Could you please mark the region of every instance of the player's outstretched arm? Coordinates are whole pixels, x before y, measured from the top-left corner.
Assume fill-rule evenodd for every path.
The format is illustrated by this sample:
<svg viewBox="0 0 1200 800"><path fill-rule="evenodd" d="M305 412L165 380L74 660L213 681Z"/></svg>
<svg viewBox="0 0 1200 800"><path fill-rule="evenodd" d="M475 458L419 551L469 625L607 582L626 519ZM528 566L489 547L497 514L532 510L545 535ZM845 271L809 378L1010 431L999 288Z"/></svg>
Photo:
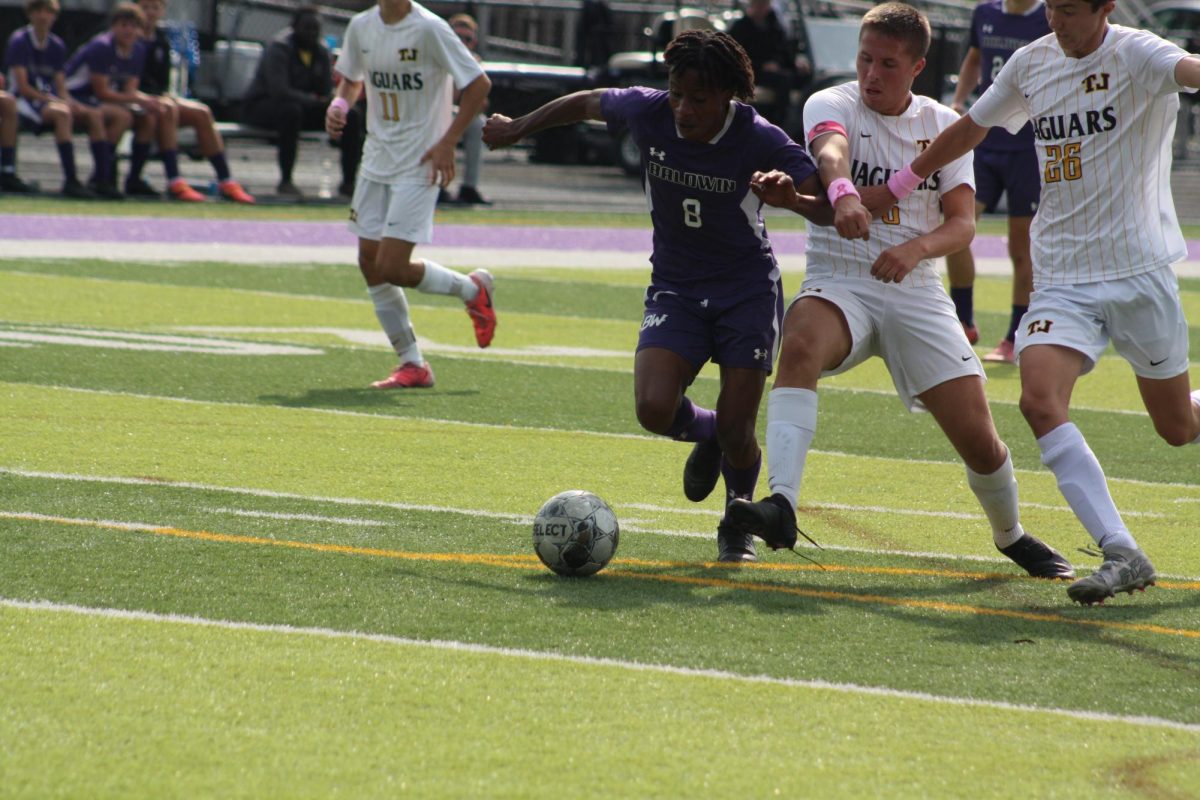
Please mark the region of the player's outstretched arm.
<svg viewBox="0 0 1200 800"><path fill-rule="evenodd" d="M586 120L602 121L601 100L605 90L597 89L578 92L558 98L521 117L514 119L495 113L486 122L483 129L483 141L491 150L510 146L539 131L554 127L573 124Z"/></svg>
<svg viewBox="0 0 1200 800"><path fill-rule="evenodd" d="M874 187L874 191L863 192L864 202L873 210L889 207L910 194L923 181L935 171L975 149L984 139L989 129L975 123L968 112L941 132L934 141L900 172L891 176L885 187Z"/></svg>
<svg viewBox="0 0 1200 800"><path fill-rule="evenodd" d="M822 186L819 179L815 174L810 176L797 189L791 176L779 170L772 170L768 172L755 172L751 179L750 188L764 204L793 211L817 225L824 226L833 226L834 216L833 209L822 192Z"/></svg>
<svg viewBox="0 0 1200 800"><path fill-rule="evenodd" d="M886 283L902 281L921 260L942 256L965 249L974 237L975 229L975 191L970 185L963 183L941 196L944 218L943 223L928 233L883 251L874 262L871 269L872 276Z"/></svg>
<svg viewBox="0 0 1200 800"><path fill-rule="evenodd" d="M1193 88L1200 88L1200 56L1194 54L1180 60L1176 66L1174 76L1177 83L1182 86Z"/></svg>

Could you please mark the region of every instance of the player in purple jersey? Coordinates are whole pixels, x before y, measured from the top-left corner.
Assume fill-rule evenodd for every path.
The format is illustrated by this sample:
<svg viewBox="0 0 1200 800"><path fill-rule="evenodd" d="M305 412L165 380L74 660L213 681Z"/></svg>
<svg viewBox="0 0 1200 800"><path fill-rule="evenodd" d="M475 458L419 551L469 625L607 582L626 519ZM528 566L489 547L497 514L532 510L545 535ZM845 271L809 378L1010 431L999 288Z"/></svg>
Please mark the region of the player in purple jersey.
<svg viewBox="0 0 1200 800"><path fill-rule="evenodd" d="M68 56L65 42L50 31L59 13L58 0L28 0L24 7L30 24L12 33L5 54L5 65L16 96L22 125L27 130L39 134L48 129L52 129L64 177L62 192L65 196L84 199L95 197L78 179L71 136L74 127L79 126L87 130L91 139L93 159L99 164L108 154L101 111L74 101L66 90L64 68Z"/></svg>
<svg viewBox="0 0 1200 800"><path fill-rule="evenodd" d="M1019 133L1011 134L1000 128L993 128L975 151L976 205L977 216L994 210L1002 194L1007 193L1008 247L1013 267L1012 305L1009 326L1005 337L982 360L1015 364L1015 331L1028 307L1033 282L1030 231L1041 189L1039 169L1031 125L1027 124ZM978 85L980 93L986 90L1015 50L1050 33L1042 0L985 0L976 7L972 19L968 51L962 63L952 108L960 114L965 113L968 98ZM973 289L976 264L968 248L946 257L951 299L972 343L979 339L973 316Z"/></svg>
<svg viewBox="0 0 1200 800"><path fill-rule="evenodd" d="M101 108L106 119L115 122L107 130L113 153L120 136L115 129L123 124L122 132L132 126L135 132L125 190L126 195L158 198L158 194L140 175L149 156L153 139L160 126L172 124L164 104L157 99L140 91L138 87L146 53L140 41L145 16L136 4L122 1L113 8L110 30L93 38L74 53L66 64L67 87L73 97L81 103ZM90 188L105 197L117 198L115 160L104 180L97 179ZM177 151L159 149L165 164L168 159L177 158Z"/></svg>
<svg viewBox="0 0 1200 800"><path fill-rule="evenodd" d="M511 145L538 131L590 119L628 127L640 150L653 229L652 271L634 369L635 406L639 422L648 431L695 443L684 470L684 491L689 500L703 501L723 474L729 499L752 496L762 459L754 429L766 377L772 369L783 307L779 271L749 179L756 171L774 169L786 172L807 195L821 193L815 167L805 151L746 104L754 92L753 71L746 53L732 37L720 32L692 30L675 37L663 54L669 73L669 91L635 88L583 91L559 98L516 120L494 114L485 125L484 142L493 148ZM715 412L696 405L684 394L705 362L711 360L720 366L721 387ZM734 562L757 560L752 537L737 532L723 520L718 528L718 558ZM808 212L822 216L815 200ZM823 222L833 218L827 203Z"/></svg>

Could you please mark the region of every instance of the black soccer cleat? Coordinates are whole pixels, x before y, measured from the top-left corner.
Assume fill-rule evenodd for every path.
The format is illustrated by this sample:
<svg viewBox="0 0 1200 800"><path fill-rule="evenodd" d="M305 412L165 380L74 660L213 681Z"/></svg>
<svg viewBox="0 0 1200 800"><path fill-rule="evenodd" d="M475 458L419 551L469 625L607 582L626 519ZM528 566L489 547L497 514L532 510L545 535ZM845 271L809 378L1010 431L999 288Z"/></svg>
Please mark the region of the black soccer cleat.
<svg viewBox="0 0 1200 800"><path fill-rule="evenodd" d="M149 199L157 199L161 198L161 194L156 190L146 181L140 177L134 178L127 178L124 187L125 195L129 197L137 197Z"/></svg>
<svg viewBox="0 0 1200 800"><path fill-rule="evenodd" d="M793 549L797 541L797 536L800 532L796 524L795 511L790 501L780 494L776 493L758 502L754 502L736 497L729 505L726 512L726 519L738 530L744 533L758 536L773 549Z"/></svg>
<svg viewBox="0 0 1200 800"><path fill-rule="evenodd" d="M749 533L740 531L727 519L722 519L718 526L717 540L718 550L718 561L736 563L757 562L757 556L753 536Z"/></svg>
<svg viewBox="0 0 1200 800"><path fill-rule="evenodd" d="M1075 572L1069 561L1061 554L1035 537L1026 533L1012 544L999 550L1033 577L1056 580L1069 580L1075 578Z"/></svg>
<svg viewBox="0 0 1200 800"><path fill-rule="evenodd" d="M683 475L684 494L691 502L700 502L706 499L714 489L720 477L722 453L719 443L715 439L696 443L685 464Z"/></svg>

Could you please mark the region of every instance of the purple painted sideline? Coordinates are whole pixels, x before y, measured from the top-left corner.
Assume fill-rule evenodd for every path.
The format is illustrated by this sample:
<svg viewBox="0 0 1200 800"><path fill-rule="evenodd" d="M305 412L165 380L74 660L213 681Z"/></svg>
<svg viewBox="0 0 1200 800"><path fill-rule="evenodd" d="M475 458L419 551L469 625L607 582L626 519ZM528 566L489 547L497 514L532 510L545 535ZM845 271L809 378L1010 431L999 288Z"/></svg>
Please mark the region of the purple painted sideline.
<svg viewBox="0 0 1200 800"><path fill-rule="evenodd" d="M0 241L13 240L178 243L308 246L354 246L355 240L342 222L293 222L42 215L0 215ZM545 249L550 250L651 252L650 228L590 228L444 224L436 226L434 244L440 247ZM1003 237L977 237L971 248L978 257L1007 258L1007 247ZM778 251L793 254L803 252L805 235L797 232L778 232L769 236ZM1200 261L1200 240L1188 241L1188 260Z"/></svg>

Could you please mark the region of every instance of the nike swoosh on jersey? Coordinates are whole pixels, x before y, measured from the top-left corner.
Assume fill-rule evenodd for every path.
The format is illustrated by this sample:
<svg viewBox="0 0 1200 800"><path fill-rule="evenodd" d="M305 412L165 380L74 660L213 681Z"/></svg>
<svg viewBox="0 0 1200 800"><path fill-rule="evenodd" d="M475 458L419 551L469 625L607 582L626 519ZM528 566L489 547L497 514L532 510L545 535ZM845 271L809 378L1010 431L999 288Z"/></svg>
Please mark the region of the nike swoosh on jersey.
<svg viewBox="0 0 1200 800"><path fill-rule="evenodd" d="M1150 366L1157 366L1163 363L1168 359L1164 358L1157 361L1151 361L1149 362Z"/></svg>

